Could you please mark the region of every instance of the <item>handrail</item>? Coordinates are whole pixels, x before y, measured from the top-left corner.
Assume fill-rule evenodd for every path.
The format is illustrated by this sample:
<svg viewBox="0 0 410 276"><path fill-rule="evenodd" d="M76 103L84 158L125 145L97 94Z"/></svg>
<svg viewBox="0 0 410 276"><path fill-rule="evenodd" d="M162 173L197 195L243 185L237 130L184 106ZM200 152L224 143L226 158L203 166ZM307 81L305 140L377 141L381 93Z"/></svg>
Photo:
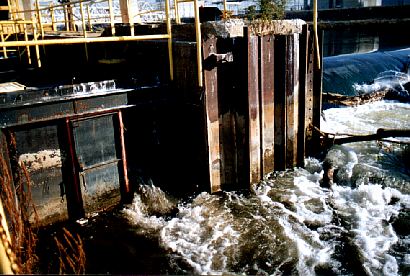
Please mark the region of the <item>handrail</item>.
<svg viewBox="0 0 410 276"><path fill-rule="evenodd" d="M7 56L8 47L26 47L29 63L31 63L30 46L35 46L37 62L38 67L41 67L39 46L46 45L85 43L129 41L164 39L168 39L168 55L169 61L170 79L173 80L172 32L170 0L165 0L165 10L154 9L149 11L138 11L134 13L129 9L128 4L126 13L130 27L130 35L124 36L115 36L115 26L114 21L117 15L114 13L113 4L113 0L76 0L61 4L42 7L39 4L39 0L36 0L35 10L11 10L11 1L9 1L10 11L11 14L28 13L34 14L37 16L31 20L20 20L15 17L15 20L4 21L0 21L0 27L10 25L14 28L18 27L21 33L21 25L24 31L24 40L20 41L9 41L2 35L0 45L0 52L3 52L5 57ZM134 35L134 17L150 13L157 13L165 11L166 34L146 35ZM198 0L174 0L175 20L177 24L181 22L178 12L178 3L187 2L194 2L196 42L198 86L203 87L202 70L202 40L199 16L199 9ZM76 31L75 26L81 26L81 37L54 39L45 39L45 27L57 31L57 24L65 23L67 31ZM103 23L108 23L111 29L111 36L107 37L89 37L88 32L92 31L92 25L102 19L109 19ZM99 3L108 3L108 10L105 6L103 13L109 12L110 14L96 17L91 17L90 6ZM61 15L62 10L65 15L64 21L58 19L55 15ZM33 39L29 40L28 35L30 28L33 33ZM125 14L122 20L127 20Z"/></svg>

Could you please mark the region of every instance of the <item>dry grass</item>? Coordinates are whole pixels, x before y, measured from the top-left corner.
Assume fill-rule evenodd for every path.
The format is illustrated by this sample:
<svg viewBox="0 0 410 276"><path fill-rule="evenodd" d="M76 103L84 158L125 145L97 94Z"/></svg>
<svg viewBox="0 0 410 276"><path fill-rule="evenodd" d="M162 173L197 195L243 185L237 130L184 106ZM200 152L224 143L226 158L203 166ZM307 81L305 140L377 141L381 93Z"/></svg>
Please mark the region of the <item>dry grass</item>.
<svg viewBox="0 0 410 276"><path fill-rule="evenodd" d="M35 265L38 259L35 252L37 237L32 224L28 221L32 211L34 214L35 225L38 221L38 217L36 216L35 207L31 197L31 192L30 185L31 181L27 170L23 164L19 164L15 171L17 182L13 181L11 172L4 158L1 158L0 165L0 170L1 174L0 178L1 197L6 214L9 229L11 237L11 246L12 250L16 256L16 264L18 268L16 272L25 274L32 273ZM15 147L15 138L11 134L10 145L7 145L6 141L2 140L2 146L4 150L8 146Z"/></svg>
<svg viewBox="0 0 410 276"><path fill-rule="evenodd" d="M38 240L36 231L39 220L34 203L32 199L31 188L31 179L28 171L23 163L18 164L15 160L10 160L10 164L14 163L14 177L5 158L0 158L0 194L6 216L11 239L11 249L15 256L14 272L18 274L35 274L39 259L36 253L36 248ZM79 235L73 236L67 229L63 228L63 236L61 240L54 238L59 252L59 273L64 274L68 273L75 274L85 274L85 254L82 241ZM16 143L14 135L10 132L8 145L6 139L1 140L0 148L0 155L3 150L3 156L7 154L7 149L16 149Z"/></svg>
<svg viewBox="0 0 410 276"><path fill-rule="evenodd" d="M86 259L85 252L83 248L83 244L81 238L77 233L74 237L66 228L63 228L63 239L60 241L58 238L54 237L59 253L59 274L85 274L85 267Z"/></svg>

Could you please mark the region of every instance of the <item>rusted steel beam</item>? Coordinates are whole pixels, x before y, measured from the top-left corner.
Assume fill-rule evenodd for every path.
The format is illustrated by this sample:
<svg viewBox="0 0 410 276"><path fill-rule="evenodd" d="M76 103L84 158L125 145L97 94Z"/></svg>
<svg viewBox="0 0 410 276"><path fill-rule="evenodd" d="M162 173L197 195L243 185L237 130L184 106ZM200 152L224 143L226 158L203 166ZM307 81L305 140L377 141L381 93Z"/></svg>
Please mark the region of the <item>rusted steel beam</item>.
<svg viewBox="0 0 410 276"><path fill-rule="evenodd" d="M205 82L204 93L205 104L204 108L206 120L206 127L208 147L208 158L210 182L210 189L212 193L217 192L221 190L221 166L220 162L221 160L219 132L219 119L218 96L218 76L217 67L204 67L204 84ZM214 37L206 39L203 43L203 52L205 60L211 55L216 53L217 42L217 38Z"/></svg>
<svg viewBox="0 0 410 276"><path fill-rule="evenodd" d="M275 134L274 139L275 148L274 163L275 170L278 171L285 170L286 166L286 90L285 82L286 78L286 57L287 41L286 36L281 35L279 36L275 36L275 69L275 84L274 88L275 92L274 103L275 101L274 112L275 116L274 123L275 124L274 129Z"/></svg>
<svg viewBox="0 0 410 276"><path fill-rule="evenodd" d="M82 202L81 190L79 182L79 172L77 158L75 151L72 128L70 119L66 118L65 122L67 145L68 143L68 158L70 163L70 167L72 174L70 180L72 180L72 183L66 183L66 187L68 185L72 186L69 188L70 192L69 198L67 199L70 205L68 206L70 217L74 218L78 218L84 216L83 201Z"/></svg>
<svg viewBox="0 0 410 276"><path fill-rule="evenodd" d="M132 196L130 196L131 190L128 175L128 170L126 154L125 143L124 132L124 128L122 112L120 109L118 112L118 116L120 132L121 155L122 159L123 174L124 182L124 188L123 186L124 191L124 195L126 200Z"/></svg>
<svg viewBox="0 0 410 276"><path fill-rule="evenodd" d="M286 89L286 138L286 168L293 168L297 162L297 151L298 115L298 109L299 77L297 73L298 72L299 60L298 56L299 50L299 39L298 34L293 34L286 37L287 43L286 52Z"/></svg>
<svg viewBox="0 0 410 276"><path fill-rule="evenodd" d="M274 116L275 118L274 109L274 81L275 77L274 66L274 35L269 34L264 36L260 37L260 60L261 66L260 79L261 95L260 93L261 111L260 117L261 121L261 134L262 166L262 176L274 170Z"/></svg>
<svg viewBox="0 0 410 276"><path fill-rule="evenodd" d="M258 36L252 35L248 32L247 34L248 52L248 116L249 120L248 124L249 132L248 136L249 138L249 163L250 183L258 182L261 178L261 155L260 120L259 87L259 58L258 54L259 50L259 40Z"/></svg>
<svg viewBox="0 0 410 276"><path fill-rule="evenodd" d="M310 59L309 52L310 51L309 44L309 31L306 24L303 28L302 34L300 36L300 54L299 79L300 83L299 90L299 123L298 146L298 166L304 166L303 161L306 154L306 136L308 132L308 127L310 123L312 117L311 112L312 98L311 94L312 88L309 84L312 80L312 78L309 74L309 63Z"/></svg>
<svg viewBox="0 0 410 276"><path fill-rule="evenodd" d="M317 58L314 58L313 65L313 115L312 124L314 128L320 129L320 119L322 108L322 102L323 66L319 68L319 64ZM311 148L313 153L318 153L320 149L320 135L316 132L314 132L312 138L312 146ZM323 31L318 33L319 37L319 48L320 53L323 53ZM317 55L316 47L314 47L314 55ZM321 60L320 63L323 64L323 60ZM323 56L320 57L323 59Z"/></svg>
<svg viewBox="0 0 410 276"><path fill-rule="evenodd" d="M300 76L305 76L304 83L301 79L301 89L300 102L304 102L304 108L300 108L301 114L300 113L301 122L304 121L304 126L300 127L300 130L303 135L304 143L304 149L299 151L303 153L305 157L311 155L312 151L312 147L311 146L312 142L313 128L311 127L313 124L313 114L314 96L313 92L314 86L313 80L314 74L313 75L314 67L314 46L313 33L309 29L307 24L304 28L303 41L300 46L304 46L303 50L301 49L301 70ZM302 62L304 65L302 68Z"/></svg>

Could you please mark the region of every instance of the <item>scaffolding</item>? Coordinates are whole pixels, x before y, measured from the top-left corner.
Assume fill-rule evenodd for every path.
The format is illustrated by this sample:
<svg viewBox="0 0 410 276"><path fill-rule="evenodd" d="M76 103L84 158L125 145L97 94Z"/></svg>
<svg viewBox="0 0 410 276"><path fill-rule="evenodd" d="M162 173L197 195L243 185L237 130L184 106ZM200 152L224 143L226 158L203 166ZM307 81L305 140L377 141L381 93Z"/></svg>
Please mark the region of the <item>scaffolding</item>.
<svg viewBox="0 0 410 276"><path fill-rule="evenodd" d="M133 9L136 4L137 0L116 0L120 7L115 8L113 4L114 0L75 0L56 5L52 4L41 6L39 0L34 0L34 7L28 9L26 1L25 6L21 8L19 0L8 0L8 7L2 7L9 11L9 20L0 20L0 53L3 53L3 58L9 58L8 53L16 51L16 47L23 47L30 65L34 62L30 47L35 47L35 65L41 68L41 59L39 46L68 44L108 42L138 41L147 40L168 40L168 48L169 76L173 80L172 32L171 18L175 19L175 24L182 24L178 11L178 3L185 2L194 2L195 25L197 52L198 86L203 87L202 70L201 35L198 0L174 0L172 10L170 0L164 0L163 9L145 10L141 11ZM164 14L156 17L166 23L166 33L149 35L135 35L134 28L134 23L140 23L142 15L151 14ZM126 35L116 35L115 23L122 23L130 25L130 33ZM112 36L101 36L101 31L96 31L95 25L108 25Z"/></svg>

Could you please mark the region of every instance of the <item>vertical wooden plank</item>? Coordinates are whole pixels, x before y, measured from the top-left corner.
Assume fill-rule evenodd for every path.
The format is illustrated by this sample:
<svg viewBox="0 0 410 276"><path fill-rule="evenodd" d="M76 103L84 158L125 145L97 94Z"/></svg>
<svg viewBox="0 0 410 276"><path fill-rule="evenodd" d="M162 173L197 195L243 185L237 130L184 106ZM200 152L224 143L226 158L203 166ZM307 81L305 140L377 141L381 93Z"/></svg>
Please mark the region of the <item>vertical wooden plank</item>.
<svg viewBox="0 0 410 276"><path fill-rule="evenodd" d="M262 171L262 176L274 170L274 117L275 119L274 110L274 35L270 34L261 37L260 53L261 59L260 85L261 89L260 102L261 100L261 129Z"/></svg>
<svg viewBox="0 0 410 276"><path fill-rule="evenodd" d="M274 112L275 116L274 121L274 143L275 147L274 148L275 152L274 157L274 167L276 171L285 170L286 166L286 96L285 87L286 75L286 55L287 41L286 36L280 35L275 36L274 68L275 72L274 99L275 104L274 107Z"/></svg>
<svg viewBox="0 0 410 276"><path fill-rule="evenodd" d="M248 33L248 97L249 139L249 155L250 183L258 182L261 178L261 158L260 135L260 121L259 114L260 110L259 101L259 60L258 62L259 54L259 40L258 36L255 36Z"/></svg>
<svg viewBox="0 0 410 276"><path fill-rule="evenodd" d="M218 84L217 67L204 69L204 75L205 85L204 90L205 106L206 126L208 146L208 155L210 183L210 187L211 193L217 192L221 190L221 179L220 152L219 129L219 120L218 97ZM216 52L216 46L217 38L213 37L207 39L203 44L203 51L205 60L211 54Z"/></svg>
<svg viewBox="0 0 410 276"><path fill-rule="evenodd" d="M298 42L299 39L298 34L292 34L287 36L286 73L286 117L287 115L286 124L286 168L292 168L296 165L297 157L297 144L298 122L298 97L299 83L298 74L297 74L299 65L298 52L299 51Z"/></svg>

